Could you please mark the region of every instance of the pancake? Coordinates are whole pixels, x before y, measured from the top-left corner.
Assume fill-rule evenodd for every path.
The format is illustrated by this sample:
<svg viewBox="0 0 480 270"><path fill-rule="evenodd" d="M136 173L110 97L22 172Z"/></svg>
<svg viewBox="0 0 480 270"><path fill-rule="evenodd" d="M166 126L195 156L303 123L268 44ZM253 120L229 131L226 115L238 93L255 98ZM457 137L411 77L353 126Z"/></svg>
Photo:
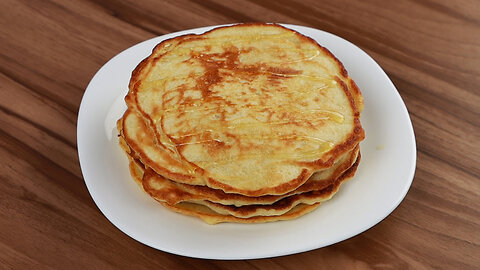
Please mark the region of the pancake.
<svg viewBox="0 0 480 270"><path fill-rule="evenodd" d="M154 48L151 55L142 61L133 72L125 101L128 108L117 124L120 145L127 154L132 178L150 196L173 211L198 217L210 224L222 222L253 223L293 219L314 210L320 203L330 199L343 183L354 176L360 160L359 144L365 135L359 120L364 104L360 90L337 58L313 40L285 27L273 24L240 24L215 29L199 35L190 34L163 41Z"/></svg>
<svg viewBox="0 0 480 270"><path fill-rule="evenodd" d="M205 34L169 40L165 45L159 45L148 59L142 62L133 74L127 101L129 107L140 114L155 138L156 146L168 153L169 159L157 159L153 167L158 173L172 172L167 178L183 183L204 185L227 192L255 196L284 194L298 188L316 171L331 167L339 156L353 149L364 136L359 119L360 100L352 94L354 84L339 61L327 50L312 40L293 31L277 25L255 24L218 28ZM182 172L176 172L178 163L184 168Z"/></svg>

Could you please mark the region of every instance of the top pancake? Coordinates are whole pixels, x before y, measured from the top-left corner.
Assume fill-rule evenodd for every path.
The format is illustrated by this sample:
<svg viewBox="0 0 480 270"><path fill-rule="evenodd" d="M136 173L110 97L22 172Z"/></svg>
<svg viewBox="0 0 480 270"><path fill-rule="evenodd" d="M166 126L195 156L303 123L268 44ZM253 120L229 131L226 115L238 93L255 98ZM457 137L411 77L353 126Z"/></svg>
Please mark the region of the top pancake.
<svg viewBox="0 0 480 270"><path fill-rule="evenodd" d="M327 50L312 40L294 31L277 25L265 24L245 24L214 29L201 35L187 35L162 42L154 50L152 54L139 65L132 75L129 94L126 99L128 106L139 113L155 138L156 146L170 155L172 159L165 159L158 165L167 171L181 163L188 173L168 175L170 179L204 185L227 192L253 196L272 194L283 194L299 187L315 172L332 166L337 158L354 148L365 136L359 120L359 110L362 106L361 95L340 62Z"/></svg>

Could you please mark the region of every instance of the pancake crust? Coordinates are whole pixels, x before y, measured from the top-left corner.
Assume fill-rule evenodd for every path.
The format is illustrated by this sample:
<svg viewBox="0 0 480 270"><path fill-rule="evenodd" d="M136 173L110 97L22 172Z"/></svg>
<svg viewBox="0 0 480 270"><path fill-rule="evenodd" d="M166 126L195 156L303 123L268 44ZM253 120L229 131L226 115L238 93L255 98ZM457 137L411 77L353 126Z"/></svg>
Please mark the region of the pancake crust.
<svg viewBox="0 0 480 270"><path fill-rule="evenodd" d="M133 73L129 92L126 101L130 109L139 113L155 139L152 145L166 154L145 162L158 173L178 182L199 185L204 185L230 193L237 193L249 196L280 195L294 190L306 182L314 172L331 167L341 155L353 149L364 136L359 119L359 114L363 104L359 90L350 78L340 62L327 50L310 39L295 32L277 25L250 24L219 28L201 35L189 35L166 41L155 48L151 56L142 62Z"/></svg>

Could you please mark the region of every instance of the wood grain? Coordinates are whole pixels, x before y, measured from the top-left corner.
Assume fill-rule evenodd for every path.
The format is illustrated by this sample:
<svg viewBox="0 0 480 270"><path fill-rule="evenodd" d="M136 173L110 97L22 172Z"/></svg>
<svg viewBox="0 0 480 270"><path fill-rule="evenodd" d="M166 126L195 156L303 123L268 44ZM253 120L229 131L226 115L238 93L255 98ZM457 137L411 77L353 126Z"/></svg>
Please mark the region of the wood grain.
<svg viewBox="0 0 480 270"><path fill-rule="evenodd" d="M448 1L416 0L386 1L316 1L312 0L240 1L205 0L155 1L112 0L66 1L57 0L37 1L0 0L0 193L0 268L15 269L324 269L479 269L480 260L480 2L473 0ZM76 121L79 104L85 88L96 71L113 56L138 42L163 34L196 27L229 23L255 21L293 23L325 30L351 41L369 53L384 69L397 87L409 110L415 130L418 150L417 170L413 184L404 201L389 217L373 228L353 238L328 247L299 254L268 259L244 261L220 261L193 259L165 253L140 244L115 228L97 209L84 184L78 162L76 143Z"/></svg>

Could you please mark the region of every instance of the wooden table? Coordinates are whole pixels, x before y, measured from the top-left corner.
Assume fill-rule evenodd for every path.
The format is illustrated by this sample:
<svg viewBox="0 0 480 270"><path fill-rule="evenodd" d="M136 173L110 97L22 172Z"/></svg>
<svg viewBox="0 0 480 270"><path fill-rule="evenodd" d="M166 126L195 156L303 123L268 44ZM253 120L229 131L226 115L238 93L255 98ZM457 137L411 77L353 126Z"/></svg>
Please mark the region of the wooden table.
<svg viewBox="0 0 480 270"><path fill-rule="evenodd" d="M64 1L60 0L32 1L2 0L0 4L0 137L1 152L0 213L0 268L29 269L305 269L313 268L344 269L432 269L472 269L480 267L480 4L475 0L439 1L343 1L223 1L219 0L143 1ZM246 261L220 261L192 259L161 252L137 242L120 231L103 216L88 193L79 167L76 144L76 119L81 98L90 79L105 62L123 50L141 41L166 33L208 25L253 21L280 22L304 25L334 33L356 44L370 54L386 71L398 89L410 112L416 134L418 155L416 175L409 193L399 207L383 221L371 229L353 238L328 247L299 254L275 258Z"/></svg>

